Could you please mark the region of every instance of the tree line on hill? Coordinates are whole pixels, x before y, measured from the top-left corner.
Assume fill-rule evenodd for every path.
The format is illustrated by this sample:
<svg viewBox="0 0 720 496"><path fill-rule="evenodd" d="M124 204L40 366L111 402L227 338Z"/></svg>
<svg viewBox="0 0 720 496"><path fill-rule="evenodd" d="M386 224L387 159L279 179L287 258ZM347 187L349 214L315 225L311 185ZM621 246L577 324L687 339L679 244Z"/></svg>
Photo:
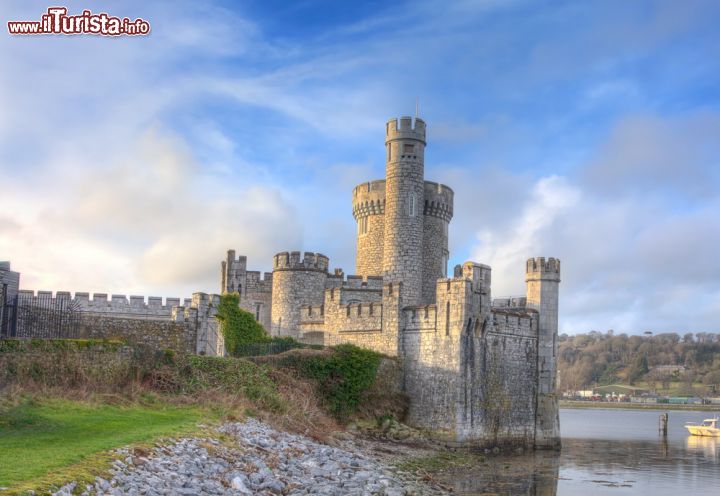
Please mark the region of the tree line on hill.
<svg viewBox="0 0 720 496"><path fill-rule="evenodd" d="M688 333L684 334L670 333L638 335L616 334L611 330L604 333L595 331L585 334L571 335L563 334L559 336L558 351L559 389L563 391L575 391L589 389L595 386L622 383L633 385L640 383L651 390L663 389L668 390L672 382L681 382L678 393L689 396L720 391L720 334L710 333Z"/></svg>

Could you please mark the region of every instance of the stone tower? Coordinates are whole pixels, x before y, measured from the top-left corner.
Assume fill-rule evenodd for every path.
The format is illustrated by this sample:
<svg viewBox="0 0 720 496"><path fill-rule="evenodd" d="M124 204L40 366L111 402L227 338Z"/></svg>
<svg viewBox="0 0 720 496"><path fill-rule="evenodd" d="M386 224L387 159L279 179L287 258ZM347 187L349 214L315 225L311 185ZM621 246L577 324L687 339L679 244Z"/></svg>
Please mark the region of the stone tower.
<svg viewBox="0 0 720 496"><path fill-rule="evenodd" d="M385 180L376 180L359 184L353 190L353 215L357 223L356 274L366 277L382 275L383 267L384 224L385 202Z"/></svg>
<svg viewBox="0 0 720 496"><path fill-rule="evenodd" d="M323 302L325 286L327 280L329 261L328 257L319 253L305 252L301 259L301 253L297 251L291 252L282 252L275 255L273 259L271 324L270 332L272 336L284 336L299 337L300 309L302 305L321 305Z"/></svg>
<svg viewBox="0 0 720 496"><path fill-rule="evenodd" d="M404 290L404 305L418 305L422 297L422 260L424 220L423 212L424 194L424 174L425 122L418 118L403 117L389 120L386 127L386 168L384 233L382 274L387 282L402 282Z"/></svg>
<svg viewBox="0 0 720 496"><path fill-rule="evenodd" d="M538 380L536 426L536 446L540 448L558 448L560 443L558 399L556 395L556 367L558 324L558 311L560 272L560 261L554 258L539 257L530 259L526 262L527 307L538 311Z"/></svg>
<svg viewBox="0 0 720 496"><path fill-rule="evenodd" d="M228 250L226 260L221 262L221 294L236 292L243 294L243 284L246 278L247 266L247 260L246 256L235 257L235 250Z"/></svg>

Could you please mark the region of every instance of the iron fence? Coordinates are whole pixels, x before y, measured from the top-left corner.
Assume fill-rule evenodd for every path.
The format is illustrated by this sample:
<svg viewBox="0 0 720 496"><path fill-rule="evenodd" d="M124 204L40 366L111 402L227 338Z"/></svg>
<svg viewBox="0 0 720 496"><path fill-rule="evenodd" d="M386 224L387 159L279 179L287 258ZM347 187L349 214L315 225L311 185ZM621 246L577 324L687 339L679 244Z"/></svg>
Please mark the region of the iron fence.
<svg viewBox="0 0 720 496"><path fill-rule="evenodd" d="M44 298L23 294L8 295L7 288L2 288L0 296L0 338L67 339L79 337L82 321L82 310L75 300L67 298Z"/></svg>
<svg viewBox="0 0 720 496"><path fill-rule="evenodd" d="M231 355L238 357L246 357L272 355L279 354L294 349L304 348L317 349L323 349L323 345L309 345L295 341L285 340L272 340L274 341L251 343L238 345Z"/></svg>

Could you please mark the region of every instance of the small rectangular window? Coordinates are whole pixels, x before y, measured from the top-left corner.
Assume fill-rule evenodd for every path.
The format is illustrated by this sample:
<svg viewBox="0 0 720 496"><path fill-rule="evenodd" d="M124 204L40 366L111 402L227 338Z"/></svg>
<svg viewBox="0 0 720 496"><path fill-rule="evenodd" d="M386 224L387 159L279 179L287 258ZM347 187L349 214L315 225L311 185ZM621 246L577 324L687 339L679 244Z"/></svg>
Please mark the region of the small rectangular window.
<svg viewBox="0 0 720 496"><path fill-rule="evenodd" d="M413 154L414 152L414 145L412 144L404 144L403 147L403 153L406 154Z"/></svg>
<svg viewBox="0 0 720 496"><path fill-rule="evenodd" d="M408 212L410 217L412 217L416 216L416 199L414 194L411 194L409 198Z"/></svg>

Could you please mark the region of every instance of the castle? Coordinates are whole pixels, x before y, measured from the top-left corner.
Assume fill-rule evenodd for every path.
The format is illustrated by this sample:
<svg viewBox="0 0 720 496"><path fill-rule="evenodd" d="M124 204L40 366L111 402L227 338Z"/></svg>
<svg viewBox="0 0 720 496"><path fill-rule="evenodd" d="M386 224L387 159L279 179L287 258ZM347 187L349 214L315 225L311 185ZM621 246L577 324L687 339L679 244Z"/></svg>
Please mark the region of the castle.
<svg viewBox="0 0 720 496"><path fill-rule="evenodd" d="M512 444L541 448L559 448L559 417L555 387L560 261L553 258L530 258L526 265L527 296L495 300L491 298L491 267L471 262L455 267L451 278L447 275L449 224L453 215L453 190L448 186L424 180L424 154L426 143L426 123L418 118L391 119L386 126L386 178L359 184L352 191L352 212L357 224L356 275L345 276L340 268L329 272L329 258L319 253L282 252L274 255L271 274L247 270L247 259L230 250L221 265L221 292L239 292L241 308L248 309L272 336L290 336L308 343L329 345L351 343L402 359L404 373L403 387L410 399L408 424L430 430L447 441L476 445Z"/></svg>

